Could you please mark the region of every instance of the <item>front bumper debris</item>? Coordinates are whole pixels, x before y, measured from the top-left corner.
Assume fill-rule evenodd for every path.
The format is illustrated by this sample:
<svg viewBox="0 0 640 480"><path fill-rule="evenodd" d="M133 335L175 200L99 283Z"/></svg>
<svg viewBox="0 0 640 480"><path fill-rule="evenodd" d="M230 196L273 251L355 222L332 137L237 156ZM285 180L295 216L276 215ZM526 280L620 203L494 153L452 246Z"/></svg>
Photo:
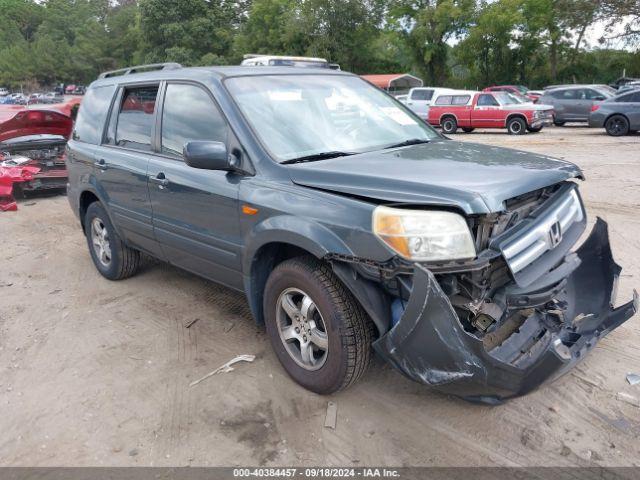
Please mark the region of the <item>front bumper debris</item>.
<svg viewBox="0 0 640 480"><path fill-rule="evenodd" d="M557 378L568 371L592 349L600 339L632 317L638 310L638 294L634 291L634 300L614 309L617 281L622 268L614 262L609 242L607 224L599 218L589 237L577 252L579 264L563 281L556 304L564 305L561 315L551 308L540 307L533 309L521 326L501 343L490 350L485 349L483 341L464 329L454 309L431 272L420 265L416 265L412 292L403 315L393 328L374 343L376 351L409 378L437 389L473 401L495 404L509 398L526 394L548 380ZM533 296L538 292L527 292Z"/></svg>

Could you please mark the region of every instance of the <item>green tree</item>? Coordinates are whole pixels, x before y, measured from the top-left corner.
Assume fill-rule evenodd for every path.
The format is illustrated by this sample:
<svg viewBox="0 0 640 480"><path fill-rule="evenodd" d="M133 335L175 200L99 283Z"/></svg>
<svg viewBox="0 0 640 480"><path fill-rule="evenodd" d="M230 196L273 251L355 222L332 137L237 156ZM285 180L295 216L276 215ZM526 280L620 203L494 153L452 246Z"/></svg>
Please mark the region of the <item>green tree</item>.
<svg viewBox="0 0 640 480"><path fill-rule="evenodd" d="M212 54L224 61L230 56L234 36L245 15L247 2L231 1L177 0L169 2L162 0L140 0L141 46L145 62L177 61L190 65L201 64L205 57L211 60Z"/></svg>
<svg viewBox="0 0 640 480"><path fill-rule="evenodd" d="M434 85L443 85L449 77L448 64L448 54L449 48L447 43L463 33L473 17L476 2L472 0L396 0L392 5L389 18L410 54L415 71L426 79L427 83Z"/></svg>

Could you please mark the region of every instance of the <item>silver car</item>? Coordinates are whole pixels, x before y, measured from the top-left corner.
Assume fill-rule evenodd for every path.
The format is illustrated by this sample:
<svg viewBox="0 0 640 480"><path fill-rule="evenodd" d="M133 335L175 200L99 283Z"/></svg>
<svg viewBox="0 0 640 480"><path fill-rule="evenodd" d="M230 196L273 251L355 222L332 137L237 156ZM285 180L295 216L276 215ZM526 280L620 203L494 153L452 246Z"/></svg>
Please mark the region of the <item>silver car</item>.
<svg viewBox="0 0 640 480"><path fill-rule="evenodd" d="M614 136L622 136L640 130L640 89L629 91L601 103L594 105L589 117L589 127L604 128L609 135Z"/></svg>
<svg viewBox="0 0 640 480"><path fill-rule="evenodd" d="M553 105L555 113L554 120L555 125L560 126L567 122L587 122L593 105L597 102L606 100L614 96L611 92L599 86L572 86L568 87L561 87L545 90L543 95L538 102L541 104Z"/></svg>

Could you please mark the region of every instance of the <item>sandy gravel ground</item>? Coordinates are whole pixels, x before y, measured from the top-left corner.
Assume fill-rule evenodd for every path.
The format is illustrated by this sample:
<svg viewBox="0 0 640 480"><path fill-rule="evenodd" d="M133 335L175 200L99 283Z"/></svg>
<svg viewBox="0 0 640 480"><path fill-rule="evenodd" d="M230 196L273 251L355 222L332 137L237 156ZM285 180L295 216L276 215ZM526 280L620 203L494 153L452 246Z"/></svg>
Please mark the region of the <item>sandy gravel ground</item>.
<svg viewBox="0 0 640 480"><path fill-rule="evenodd" d="M23 200L19 212L0 214L0 465L24 466L243 465L436 465L440 466L501 465L640 465L640 409L615 398L619 391L640 398L640 385L633 387L624 380L628 371L640 372L640 322L635 318L606 338L580 366L553 384L499 407L476 406L429 391L403 377L379 361L358 386L327 399L308 392L291 382L273 355L265 333L254 324L243 296L163 264L148 262L138 276L116 284L101 278L91 264L84 238L64 196ZM587 128L549 128L538 134L515 137L501 133L477 132L457 135L458 139L514 147L558 156L580 164L588 177L582 189L592 219L600 215L610 223L614 255L624 268L618 298L628 300L634 287L640 287L640 136L613 138ZM255 363L240 364L233 372L213 376L191 389L188 384L239 354L256 354ZM322 427L328 399L338 404L337 429ZM198 319L189 329L183 325Z"/></svg>

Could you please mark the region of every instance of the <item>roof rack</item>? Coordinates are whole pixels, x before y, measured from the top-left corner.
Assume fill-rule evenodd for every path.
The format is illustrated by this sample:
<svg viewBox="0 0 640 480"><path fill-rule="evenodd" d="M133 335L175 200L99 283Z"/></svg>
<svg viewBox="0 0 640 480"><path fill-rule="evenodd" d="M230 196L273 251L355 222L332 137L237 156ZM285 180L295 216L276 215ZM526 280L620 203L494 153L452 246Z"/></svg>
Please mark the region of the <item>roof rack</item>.
<svg viewBox="0 0 640 480"><path fill-rule="evenodd" d="M142 72L142 71L161 70L173 70L182 68L182 64L171 62L164 63L160 63L141 65L120 69L104 72L99 75L99 79Z"/></svg>

